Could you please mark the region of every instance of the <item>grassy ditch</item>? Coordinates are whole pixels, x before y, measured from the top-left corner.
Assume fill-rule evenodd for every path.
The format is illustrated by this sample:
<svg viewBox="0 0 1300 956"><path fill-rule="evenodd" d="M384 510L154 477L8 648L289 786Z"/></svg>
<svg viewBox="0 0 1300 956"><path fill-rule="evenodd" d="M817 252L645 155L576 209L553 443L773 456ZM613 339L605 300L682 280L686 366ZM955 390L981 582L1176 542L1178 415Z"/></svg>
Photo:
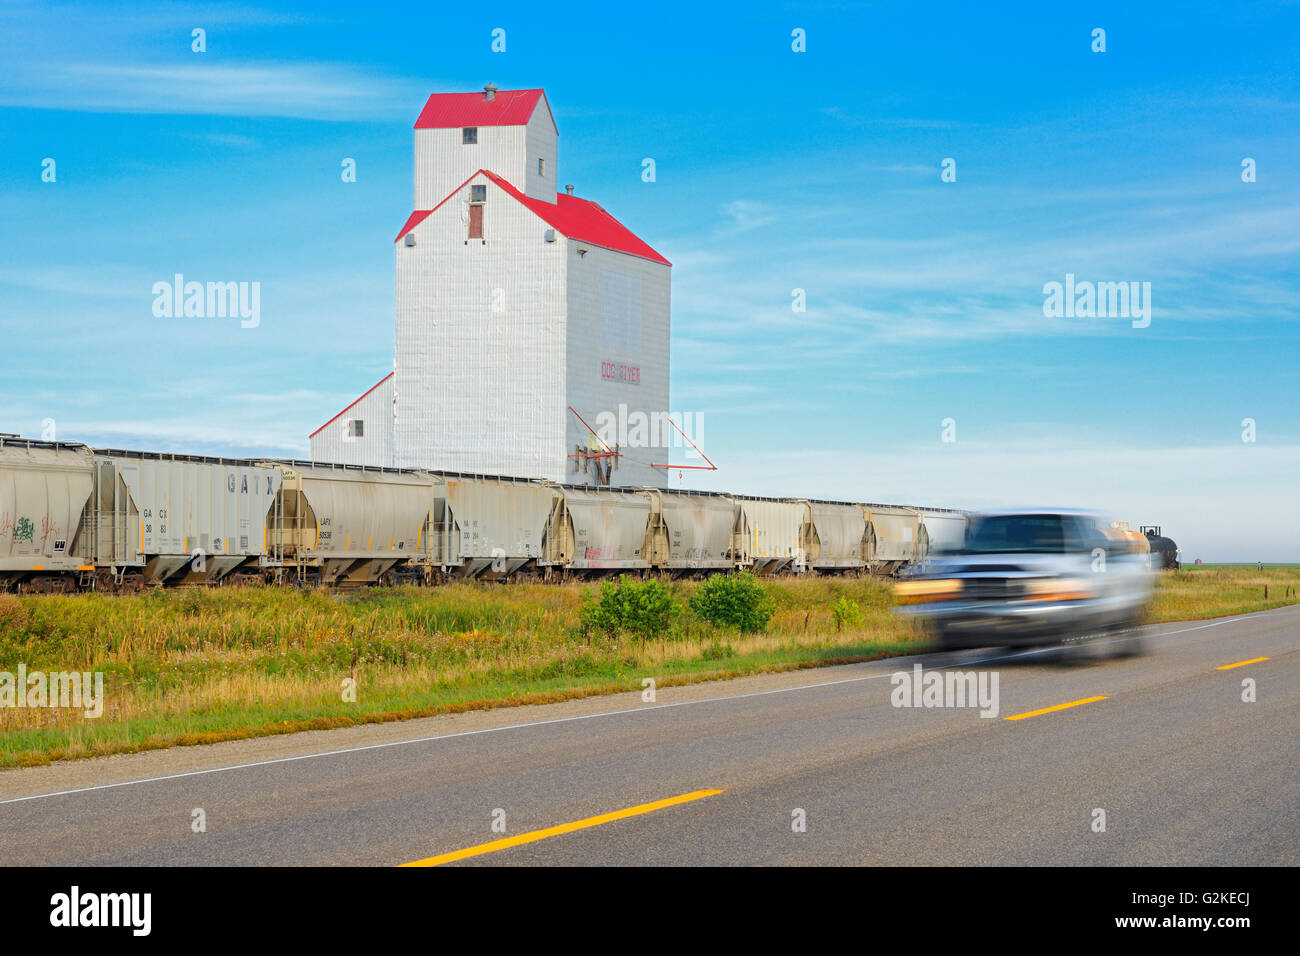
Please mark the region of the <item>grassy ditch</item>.
<svg viewBox="0 0 1300 956"><path fill-rule="evenodd" d="M658 687L876 658L918 650L924 639L911 622L892 613L890 584L870 578L784 578L762 582L771 617L757 634L705 621L691 606L701 582L665 582L675 609L664 631L647 639L584 624L584 607L599 595L595 585L450 585L434 589L400 588L337 593L261 588L157 591L134 597L0 595L0 671L90 671L104 674L105 702L103 716L88 720L79 709L0 707L0 767L523 704L641 689L644 677L654 678ZM1150 619L1179 620L1244 612L1300 602L1300 569L1206 568L1161 575Z"/></svg>

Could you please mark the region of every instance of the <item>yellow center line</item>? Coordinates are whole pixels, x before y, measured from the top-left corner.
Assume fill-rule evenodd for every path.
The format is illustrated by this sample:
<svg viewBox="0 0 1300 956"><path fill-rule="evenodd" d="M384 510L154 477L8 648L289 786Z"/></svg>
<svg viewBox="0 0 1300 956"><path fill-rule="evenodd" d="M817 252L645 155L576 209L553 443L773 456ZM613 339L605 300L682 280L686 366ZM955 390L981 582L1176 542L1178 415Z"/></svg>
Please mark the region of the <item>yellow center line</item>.
<svg viewBox="0 0 1300 956"><path fill-rule="evenodd" d="M1216 667L1217 670L1226 670L1255 663L1271 660L1269 657L1259 657L1256 658Z"/></svg>
<svg viewBox="0 0 1300 956"><path fill-rule="evenodd" d="M1109 699L1109 697L1103 696L1097 696L1061 704L1016 715L1006 716L1005 720L1017 720L1058 711L1069 708L1098 701Z"/></svg>
<svg viewBox="0 0 1300 956"><path fill-rule="evenodd" d="M720 794L725 791L718 789L704 789L544 829L533 831L401 865L407 867L429 867L502 850L513 847L635 816L645 814L676 805Z"/></svg>

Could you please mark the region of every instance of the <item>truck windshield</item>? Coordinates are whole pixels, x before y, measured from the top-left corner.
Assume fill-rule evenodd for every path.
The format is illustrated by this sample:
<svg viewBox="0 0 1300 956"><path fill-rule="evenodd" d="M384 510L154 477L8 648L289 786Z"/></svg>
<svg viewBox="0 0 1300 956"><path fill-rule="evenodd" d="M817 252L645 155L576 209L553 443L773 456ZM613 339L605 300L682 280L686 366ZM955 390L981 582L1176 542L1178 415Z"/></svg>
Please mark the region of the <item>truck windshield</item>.
<svg viewBox="0 0 1300 956"><path fill-rule="evenodd" d="M976 519L970 532L965 550L969 553L1064 553L1067 549L1061 515L1011 515L1007 516L988 516Z"/></svg>

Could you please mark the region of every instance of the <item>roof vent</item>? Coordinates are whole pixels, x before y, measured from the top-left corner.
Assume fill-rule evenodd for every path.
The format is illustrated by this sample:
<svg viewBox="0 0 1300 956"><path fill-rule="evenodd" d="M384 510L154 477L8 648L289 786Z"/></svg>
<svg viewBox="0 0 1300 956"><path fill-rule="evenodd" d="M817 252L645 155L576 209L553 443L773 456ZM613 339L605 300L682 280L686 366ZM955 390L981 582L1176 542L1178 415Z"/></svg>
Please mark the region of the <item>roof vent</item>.
<svg viewBox="0 0 1300 956"><path fill-rule="evenodd" d="M490 82L484 86L484 97L486 101L493 101L498 90L498 88Z"/></svg>
<svg viewBox="0 0 1300 956"><path fill-rule="evenodd" d="M574 185L570 184L565 186L566 192L568 195L572 196L574 192Z"/></svg>

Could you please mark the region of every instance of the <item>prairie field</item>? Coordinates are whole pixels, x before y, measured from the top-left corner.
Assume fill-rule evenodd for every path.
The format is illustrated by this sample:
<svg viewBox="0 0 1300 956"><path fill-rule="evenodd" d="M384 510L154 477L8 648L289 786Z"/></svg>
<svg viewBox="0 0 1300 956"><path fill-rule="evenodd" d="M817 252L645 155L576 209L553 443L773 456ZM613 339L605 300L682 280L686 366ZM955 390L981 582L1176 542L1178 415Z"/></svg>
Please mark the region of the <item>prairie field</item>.
<svg viewBox="0 0 1300 956"><path fill-rule="evenodd" d="M453 584L435 588L379 588L350 592L263 588L160 590L140 595L0 595L0 672L78 671L104 674L104 713L89 720L77 709L0 707L0 767L530 703L640 689L646 676L662 686L876 658L921 650L925 638L910 621L893 614L890 582L869 578L783 578L763 580L774 613L765 631L749 635L700 620L688 607L700 581L670 581L664 585L681 610L661 636L644 639L583 627L583 605L598 589L592 584ZM1206 567L1160 574L1150 621L1196 619L1300 603L1300 568Z"/></svg>

